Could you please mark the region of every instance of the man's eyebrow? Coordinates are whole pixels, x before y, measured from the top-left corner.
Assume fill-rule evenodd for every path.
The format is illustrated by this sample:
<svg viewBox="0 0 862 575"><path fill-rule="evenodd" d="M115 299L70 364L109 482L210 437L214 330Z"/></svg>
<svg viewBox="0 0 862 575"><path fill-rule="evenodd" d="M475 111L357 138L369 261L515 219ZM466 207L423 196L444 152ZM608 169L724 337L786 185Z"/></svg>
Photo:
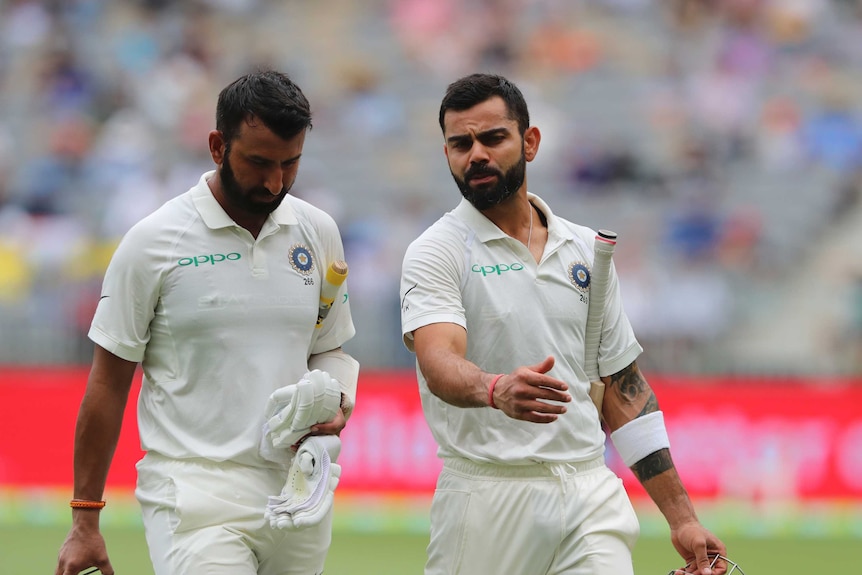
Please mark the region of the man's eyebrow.
<svg viewBox="0 0 862 575"><path fill-rule="evenodd" d="M255 161L261 161L271 163L275 163L276 161L271 158L252 153L247 156L250 160ZM293 163L297 161L302 157L302 152L293 157L284 160L278 161L278 163Z"/></svg>
<svg viewBox="0 0 862 575"><path fill-rule="evenodd" d="M504 127L499 127L477 133L477 139L483 140L489 137L508 134L509 130ZM458 135L454 135L447 138L447 142L451 144L460 143L466 141L470 141L473 139L471 135L467 134L460 134Z"/></svg>

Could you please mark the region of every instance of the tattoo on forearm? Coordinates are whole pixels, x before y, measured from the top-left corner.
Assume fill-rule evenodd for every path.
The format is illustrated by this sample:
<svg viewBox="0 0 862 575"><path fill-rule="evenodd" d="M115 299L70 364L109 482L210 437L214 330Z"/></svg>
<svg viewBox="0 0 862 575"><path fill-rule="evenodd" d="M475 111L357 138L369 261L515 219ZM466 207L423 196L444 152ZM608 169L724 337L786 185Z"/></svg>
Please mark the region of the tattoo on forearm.
<svg viewBox="0 0 862 575"><path fill-rule="evenodd" d="M640 415L653 412L658 410L658 404L654 393L633 362L632 364L612 376L610 385L624 403L630 405L639 403L646 396L646 402L641 410Z"/></svg>
<svg viewBox="0 0 862 575"><path fill-rule="evenodd" d="M642 409L638 415L638 417L654 412L659 410L658 402L656 396L654 392L650 391L650 395L647 401Z"/></svg>
<svg viewBox="0 0 862 575"><path fill-rule="evenodd" d="M664 448L649 455L632 465L631 469L639 480L642 483L674 467L669 449Z"/></svg>

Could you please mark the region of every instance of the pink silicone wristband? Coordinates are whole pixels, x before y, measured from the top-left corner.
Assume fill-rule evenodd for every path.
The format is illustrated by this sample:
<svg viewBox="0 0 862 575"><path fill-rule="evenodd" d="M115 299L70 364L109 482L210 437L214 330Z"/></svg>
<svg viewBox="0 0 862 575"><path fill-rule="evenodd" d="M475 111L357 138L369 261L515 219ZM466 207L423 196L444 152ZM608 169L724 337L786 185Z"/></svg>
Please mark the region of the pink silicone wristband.
<svg viewBox="0 0 862 575"><path fill-rule="evenodd" d="M500 409L496 405L493 398L494 392L496 385L500 379L505 375L503 374L497 374L493 379L489 387L489 406L495 409Z"/></svg>

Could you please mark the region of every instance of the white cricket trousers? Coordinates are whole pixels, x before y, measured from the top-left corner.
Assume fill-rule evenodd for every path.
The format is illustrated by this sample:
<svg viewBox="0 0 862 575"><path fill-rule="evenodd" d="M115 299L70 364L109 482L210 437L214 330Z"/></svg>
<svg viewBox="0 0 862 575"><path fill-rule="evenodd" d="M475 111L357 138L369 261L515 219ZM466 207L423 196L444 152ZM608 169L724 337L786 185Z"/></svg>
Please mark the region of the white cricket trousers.
<svg viewBox="0 0 862 575"><path fill-rule="evenodd" d="M325 558L331 542L332 511L319 525L296 531L273 529L263 515L268 496L279 494L286 480L286 471L202 460L174 460L150 453L137 463L138 476L136 494L142 509L144 528L155 575L318 575L323 572Z"/></svg>
<svg viewBox="0 0 862 575"><path fill-rule="evenodd" d="M424 575L633 575L632 550L640 531L637 517L621 482L600 457L589 462L519 466L480 464L462 459L446 459L438 481L431 508L431 533Z"/></svg>

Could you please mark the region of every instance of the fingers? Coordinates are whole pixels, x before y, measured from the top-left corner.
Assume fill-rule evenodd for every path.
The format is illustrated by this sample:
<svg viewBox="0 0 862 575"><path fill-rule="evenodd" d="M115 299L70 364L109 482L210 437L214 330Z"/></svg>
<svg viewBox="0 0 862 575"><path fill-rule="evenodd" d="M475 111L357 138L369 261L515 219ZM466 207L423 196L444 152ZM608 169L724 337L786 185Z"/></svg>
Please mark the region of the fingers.
<svg viewBox="0 0 862 575"><path fill-rule="evenodd" d="M539 373L544 374L551 370L555 363L555 358L552 356L547 356L544 360L527 368L531 370Z"/></svg>
<svg viewBox="0 0 862 575"><path fill-rule="evenodd" d="M60 550L58 554L58 560L54 575L77 575L81 573L87 573L107 575L115 575L104 545L104 541L99 533L84 533L73 528Z"/></svg>
<svg viewBox="0 0 862 575"><path fill-rule="evenodd" d="M340 408L330 421L316 424L310 427L310 435L338 435L343 430L346 425L346 418L342 410Z"/></svg>
<svg viewBox="0 0 862 575"><path fill-rule="evenodd" d="M541 413L533 411L527 411L523 412L520 412L512 418L530 422L543 424L552 423L558 419L558 415Z"/></svg>
<svg viewBox="0 0 862 575"><path fill-rule="evenodd" d="M724 575L727 571L728 563L720 558L714 562L711 568L712 570L712 575ZM716 555L710 551L710 556ZM723 556L723 554L719 554L717 555Z"/></svg>
<svg viewBox="0 0 862 575"><path fill-rule="evenodd" d="M713 575L713 571L710 565L710 560L707 555L705 546L701 549L696 549L696 561L699 571L703 575Z"/></svg>
<svg viewBox="0 0 862 575"><path fill-rule="evenodd" d="M59 564L54 574L58 575L116 575L109 561L98 564L101 566L92 566L88 568L81 569L69 566L60 565Z"/></svg>
<svg viewBox="0 0 862 575"><path fill-rule="evenodd" d="M726 553L726 549L723 543L719 540L710 532L703 527L698 525L699 536L695 537L692 542L691 547L695 555L695 564L698 570L701 575L723 575L726 570L726 564L722 561L716 560L716 556L724 556Z"/></svg>
<svg viewBox="0 0 862 575"><path fill-rule="evenodd" d="M675 547L682 557L689 561L688 569L699 575L723 575L727 568L723 561L716 560L716 556L726 556L726 547L721 541L695 520L680 527L672 535L672 541Z"/></svg>
<svg viewBox="0 0 862 575"><path fill-rule="evenodd" d="M345 426L343 420L340 424L335 422L331 422L317 425L311 427L309 435L339 435Z"/></svg>
<svg viewBox="0 0 862 575"><path fill-rule="evenodd" d="M546 403L542 401L523 401L513 407L514 418L539 423L550 423L556 420L558 416L566 412L566 407L561 405Z"/></svg>
<svg viewBox="0 0 862 575"><path fill-rule="evenodd" d="M550 356L535 365L519 368L499 380L495 389L495 402L502 411L513 418L538 423L551 423L568 410L563 404L571 401L567 383L544 374L554 365L554 358Z"/></svg>
<svg viewBox="0 0 862 575"><path fill-rule="evenodd" d="M515 369L509 376L517 381L526 384L530 388L523 391L531 398L552 401L567 402L571 400L568 390L568 383L556 378L544 374L554 365L554 358L550 356L542 362L533 366ZM548 370L542 371L545 367Z"/></svg>

